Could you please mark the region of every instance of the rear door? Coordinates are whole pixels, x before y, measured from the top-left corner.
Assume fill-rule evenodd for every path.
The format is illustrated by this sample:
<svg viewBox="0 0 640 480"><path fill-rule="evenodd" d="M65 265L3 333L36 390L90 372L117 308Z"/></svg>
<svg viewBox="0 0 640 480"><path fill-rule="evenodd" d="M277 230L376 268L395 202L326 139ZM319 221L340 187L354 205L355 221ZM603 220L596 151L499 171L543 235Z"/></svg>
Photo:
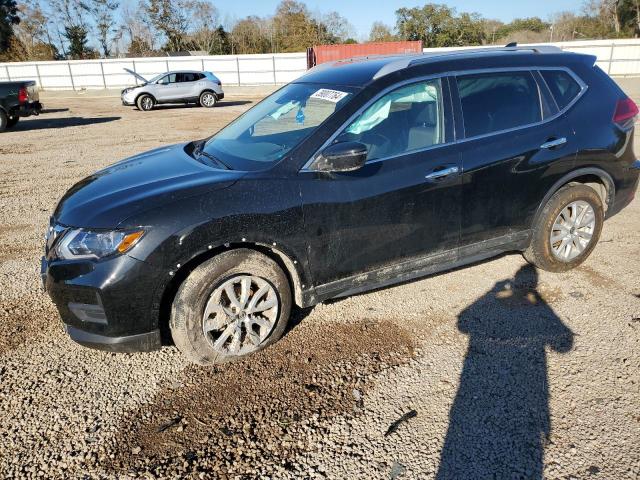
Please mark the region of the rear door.
<svg viewBox="0 0 640 480"><path fill-rule="evenodd" d="M534 70L513 69L459 75L452 81L455 102L461 113L458 129L465 135L460 142L462 155L463 181L461 231L461 248L468 247L467 253L473 254L474 247L488 248L513 245L526 240L530 223L545 193L574 164L577 147L574 133L565 116L560 113L539 73Z"/></svg>
<svg viewBox="0 0 640 480"><path fill-rule="evenodd" d="M177 96L181 99L191 99L198 96L196 92L197 80L197 74L190 72L185 72L183 73L178 73L177 80L178 80L177 87Z"/></svg>
<svg viewBox="0 0 640 480"><path fill-rule="evenodd" d="M447 260L454 260L457 254L460 219L460 157L453 136L453 120L447 79L436 78L415 81L399 86L371 101L364 111L336 135L331 142L356 141L368 146L368 162L357 171L326 174L307 170L300 173L305 222L308 235L310 260L319 296L354 287L359 282L348 278L366 272L378 272L362 282L380 283L387 277L399 278L402 273L422 267L414 260L432 254L443 253ZM399 267L391 276L386 274L389 267Z"/></svg>

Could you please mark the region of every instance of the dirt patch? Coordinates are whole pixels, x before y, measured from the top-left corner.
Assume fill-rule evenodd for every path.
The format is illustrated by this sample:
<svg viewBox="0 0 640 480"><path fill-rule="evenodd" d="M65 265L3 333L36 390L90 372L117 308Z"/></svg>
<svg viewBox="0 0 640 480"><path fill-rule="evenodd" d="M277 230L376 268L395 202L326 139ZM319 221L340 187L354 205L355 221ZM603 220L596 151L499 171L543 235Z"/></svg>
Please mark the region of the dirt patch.
<svg viewBox="0 0 640 480"><path fill-rule="evenodd" d="M617 285L617 282L589 266L585 265L582 265L577 268L577 270L585 274L589 282L594 286L600 288L607 288L613 285Z"/></svg>
<svg viewBox="0 0 640 480"><path fill-rule="evenodd" d="M13 350L27 341L34 341L41 338L58 325L59 319L58 314L54 307L48 304L34 304L34 302L29 303L26 299L19 299L20 300L7 301L0 303L0 354Z"/></svg>
<svg viewBox="0 0 640 480"><path fill-rule="evenodd" d="M178 467L185 474L200 472L231 476L254 471L256 476L271 475L279 468L286 467L297 455L309 451L308 430L325 430L330 423L329 419L339 414L357 414L362 405L362 395L373 382L373 376L388 368L406 363L413 355L413 340L410 334L391 321L362 321L350 324L324 325L301 325L272 347L241 362L212 368L188 367L181 380L163 389L151 403L126 417L114 442L115 459L110 461L110 467L117 472L127 471L137 476L147 472L159 476Z"/></svg>
<svg viewBox="0 0 640 480"><path fill-rule="evenodd" d="M33 144L10 144L6 145L0 146L0 155L9 154L26 154L34 152L35 148Z"/></svg>

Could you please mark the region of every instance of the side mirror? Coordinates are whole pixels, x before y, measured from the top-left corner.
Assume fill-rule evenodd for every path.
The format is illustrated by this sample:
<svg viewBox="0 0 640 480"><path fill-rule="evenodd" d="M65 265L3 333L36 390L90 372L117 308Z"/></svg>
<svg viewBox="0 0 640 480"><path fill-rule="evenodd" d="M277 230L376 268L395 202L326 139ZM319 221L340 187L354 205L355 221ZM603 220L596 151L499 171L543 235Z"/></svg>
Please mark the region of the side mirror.
<svg viewBox="0 0 640 480"><path fill-rule="evenodd" d="M324 149L313 165L314 170L322 172L345 172L357 170L365 164L368 151L366 145L358 142L339 142L331 145Z"/></svg>

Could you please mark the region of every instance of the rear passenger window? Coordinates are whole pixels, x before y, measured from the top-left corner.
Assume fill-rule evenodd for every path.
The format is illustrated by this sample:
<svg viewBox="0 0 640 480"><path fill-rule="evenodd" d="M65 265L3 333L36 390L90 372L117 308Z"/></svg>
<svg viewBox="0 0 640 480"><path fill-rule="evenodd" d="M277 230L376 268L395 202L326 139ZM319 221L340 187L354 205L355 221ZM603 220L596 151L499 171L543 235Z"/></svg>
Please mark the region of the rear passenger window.
<svg viewBox="0 0 640 480"><path fill-rule="evenodd" d="M365 144L368 148L367 160L379 159L430 147L444 142L444 132L442 92L440 80L436 79L412 84L399 88L383 96L366 109L361 115L340 134L336 141L355 141Z"/></svg>
<svg viewBox="0 0 640 480"><path fill-rule="evenodd" d="M560 110L564 109L581 91L581 87L577 81L568 73L566 71L558 70L541 70L540 73L547 84Z"/></svg>
<svg viewBox="0 0 640 480"><path fill-rule="evenodd" d="M540 122L542 118L540 97L537 84L530 72L495 73L459 76L457 80L458 89L463 111L465 134L466 138Z"/></svg>

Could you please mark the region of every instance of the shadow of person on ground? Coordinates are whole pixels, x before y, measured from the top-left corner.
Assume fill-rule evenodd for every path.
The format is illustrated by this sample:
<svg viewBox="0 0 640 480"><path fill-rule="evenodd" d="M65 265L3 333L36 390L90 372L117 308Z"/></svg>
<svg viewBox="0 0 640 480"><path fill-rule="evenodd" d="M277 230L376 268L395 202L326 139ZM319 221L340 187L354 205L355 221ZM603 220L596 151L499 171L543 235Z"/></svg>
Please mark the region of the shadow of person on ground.
<svg viewBox="0 0 640 480"><path fill-rule="evenodd" d="M55 118L37 117L25 119L22 119L12 128L8 131L22 131L46 129L55 129L105 123L115 121L122 118L118 116L112 116L108 117L96 117L92 118L88 117L63 117Z"/></svg>
<svg viewBox="0 0 640 480"><path fill-rule="evenodd" d="M498 282L492 289L461 313L458 320L458 330L469 335L469 345L460 379L459 388L450 412L448 429L436 478L440 480L476 478L509 479L543 479L543 450L551 430L546 352L547 347L562 353L568 352L573 344L573 334L538 293L538 274L532 266L525 266L518 271L514 279Z"/></svg>

